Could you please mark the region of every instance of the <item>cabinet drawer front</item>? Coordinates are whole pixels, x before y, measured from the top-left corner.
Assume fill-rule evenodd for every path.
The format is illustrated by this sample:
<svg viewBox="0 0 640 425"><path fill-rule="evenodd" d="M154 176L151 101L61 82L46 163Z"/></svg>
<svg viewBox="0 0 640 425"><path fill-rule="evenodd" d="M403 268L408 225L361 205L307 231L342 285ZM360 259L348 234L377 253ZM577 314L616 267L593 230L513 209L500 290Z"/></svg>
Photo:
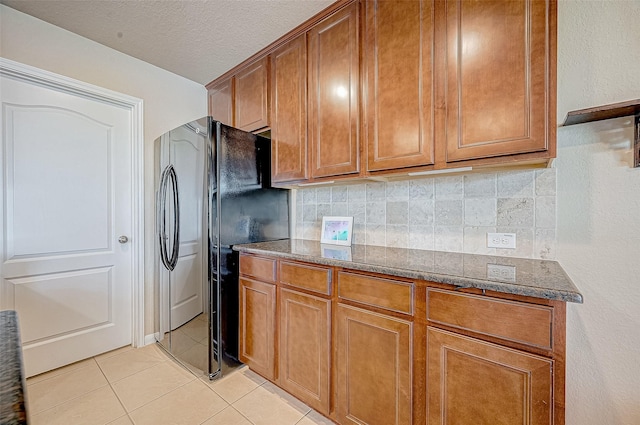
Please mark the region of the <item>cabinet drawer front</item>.
<svg viewBox="0 0 640 425"><path fill-rule="evenodd" d="M332 274L331 269L282 261L280 264L280 283L289 285L328 295L331 293L331 282Z"/></svg>
<svg viewBox="0 0 640 425"><path fill-rule="evenodd" d="M413 284L406 282L374 277L346 272L338 272L338 295L341 299L350 300L364 304L406 314L413 315Z"/></svg>
<svg viewBox="0 0 640 425"><path fill-rule="evenodd" d="M434 289L428 289L427 294L427 317L429 321L453 327L532 346L547 349L552 349L552 335L553 311L552 307L527 304L513 301L493 299L474 295L458 293Z"/></svg>
<svg viewBox="0 0 640 425"><path fill-rule="evenodd" d="M276 260L274 259L250 256L242 254L240 258L240 274L246 276L250 276L260 280L272 283L276 281Z"/></svg>

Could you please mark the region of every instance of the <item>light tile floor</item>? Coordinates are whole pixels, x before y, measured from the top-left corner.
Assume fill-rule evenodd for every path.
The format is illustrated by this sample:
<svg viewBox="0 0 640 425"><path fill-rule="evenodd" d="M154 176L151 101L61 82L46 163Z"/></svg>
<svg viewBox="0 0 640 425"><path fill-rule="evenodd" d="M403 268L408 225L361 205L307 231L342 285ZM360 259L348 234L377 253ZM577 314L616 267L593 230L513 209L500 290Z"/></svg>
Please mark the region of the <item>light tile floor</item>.
<svg viewBox="0 0 640 425"><path fill-rule="evenodd" d="M252 425L328 425L333 423L304 404L245 367L240 368L215 382L204 377L200 378L178 364L155 344L137 349L126 347L27 379L27 405L32 425L147 425Z"/></svg>

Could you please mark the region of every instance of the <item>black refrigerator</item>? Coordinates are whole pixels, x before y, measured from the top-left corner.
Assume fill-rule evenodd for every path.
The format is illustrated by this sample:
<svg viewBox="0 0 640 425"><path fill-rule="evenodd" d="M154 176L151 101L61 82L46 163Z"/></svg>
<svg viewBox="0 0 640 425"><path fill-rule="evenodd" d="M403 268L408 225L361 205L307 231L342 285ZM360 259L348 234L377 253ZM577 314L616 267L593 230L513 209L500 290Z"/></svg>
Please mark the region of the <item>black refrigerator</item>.
<svg viewBox="0 0 640 425"><path fill-rule="evenodd" d="M289 238L289 194L287 190L272 188L270 184L270 140L225 125L207 117L182 125L155 140L156 234L155 249L155 338L160 345L180 362L197 374L207 374L211 380L222 375L224 366L238 361L238 254L231 249L234 244L283 239Z"/></svg>

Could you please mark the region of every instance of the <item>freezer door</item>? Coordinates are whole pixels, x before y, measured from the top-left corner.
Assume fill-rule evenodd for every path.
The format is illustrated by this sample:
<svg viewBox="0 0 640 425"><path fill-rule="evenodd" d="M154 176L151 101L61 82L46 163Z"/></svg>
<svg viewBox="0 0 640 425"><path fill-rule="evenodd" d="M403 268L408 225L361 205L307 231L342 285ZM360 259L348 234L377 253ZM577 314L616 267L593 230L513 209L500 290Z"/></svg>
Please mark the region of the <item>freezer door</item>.
<svg viewBox="0 0 640 425"><path fill-rule="evenodd" d="M206 373L209 367L208 275L208 242L207 165L209 138L209 119L205 118L184 125L167 133L156 140L156 171L161 173L157 180L158 218L156 240L157 301L156 336L159 342L188 367ZM168 263L170 270L166 270L162 263Z"/></svg>

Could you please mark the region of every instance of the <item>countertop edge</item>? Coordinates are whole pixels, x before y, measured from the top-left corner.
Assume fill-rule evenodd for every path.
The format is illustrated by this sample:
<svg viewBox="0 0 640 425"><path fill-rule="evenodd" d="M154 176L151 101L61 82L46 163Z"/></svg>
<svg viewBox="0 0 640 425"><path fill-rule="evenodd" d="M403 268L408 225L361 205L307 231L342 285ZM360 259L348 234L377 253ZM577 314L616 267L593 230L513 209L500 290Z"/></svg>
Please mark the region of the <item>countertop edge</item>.
<svg viewBox="0 0 640 425"><path fill-rule="evenodd" d="M27 416L25 394L26 382L22 362L22 354L17 313L12 310L4 310L0 312L0 351L3 360L0 363L0 423L5 424L19 425L28 423Z"/></svg>
<svg viewBox="0 0 640 425"><path fill-rule="evenodd" d="M239 252L283 258L301 261L314 264L341 267L361 271L392 275L392 276L429 281L437 283L450 284L462 288L472 288L488 290L509 294L528 296L538 298L583 304L583 298L580 293L563 290L521 285L504 282L500 282L460 276L454 276L435 273L370 264L356 263L341 260L269 250L252 247L248 244L236 245L232 248Z"/></svg>

